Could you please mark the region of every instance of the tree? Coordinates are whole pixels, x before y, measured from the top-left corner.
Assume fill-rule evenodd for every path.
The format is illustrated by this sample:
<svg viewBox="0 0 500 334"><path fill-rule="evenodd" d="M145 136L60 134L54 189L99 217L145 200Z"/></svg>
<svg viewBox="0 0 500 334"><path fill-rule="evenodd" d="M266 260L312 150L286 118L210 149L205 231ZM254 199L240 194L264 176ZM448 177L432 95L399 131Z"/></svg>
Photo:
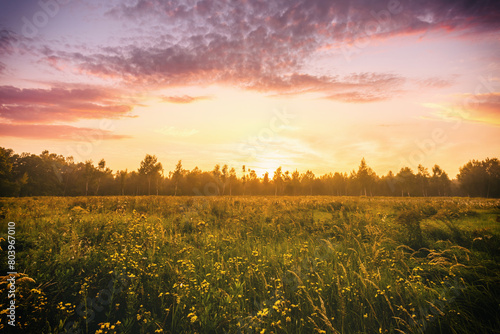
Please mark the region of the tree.
<svg viewBox="0 0 500 334"><path fill-rule="evenodd" d="M448 176L446 172L444 171L436 163L432 169L433 174L430 179L430 186L431 192L433 196L445 196L450 193L451 183Z"/></svg>
<svg viewBox="0 0 500 334"><path fill-rule="evenodd" d="M313 189L313 185L315 177L314 173L312 171L308 170L303 175L302 173L301 182L304 188L304 190L309 189L309 195L312 195ZM307 193L306 191L303 193Z"/></svg>
<svg viewBox="0 0 500 334"><path fill-rule="evenodd" d="M262 181L263 193L267 195L268 193L268 189L270 185L269 173L266 171L265 173Z"/></svg>
<svg viewBox="0 0 500 334"><path fill-rule="evenodd" d="M195 168L190 171L186 172L185 179L186 189L189 194L189 190L190 191L196 194L199 194L202 187L203 182L202 181L203 172L196 166Z"/></svg>
<svg viewBox="0 0 500 334"><path fill-rule="evenodd" d="M222 189L222 195L225 195L225 190L227 182L229 177L228 170L228 165L226 164L224 165L223 166L221 171Z"/></svg>
<svg viewBox="0 0 500 334"><path fill-rule="evenodd" d="M280 188L283 182L282 170L281 166L279 167L278 167L274 173L273 180L275 187L275 196L277 195Z"/></svg>
<svg viewBox="0 0 500 334"><path fill-rule="evenodd" d="M228 182L229 188L229 195L232 196L232 188L235 183L236 185L237 179L237 177L235 168L231 168L229 172Z"/></svg>
<svg viewBox="0 0 500 334"><path fill-rule="evenodd" d="M93 179L95 174L95 172L92 160L87 160L85 163L84 176L85 174L85 196L88 196L89 184Z"/></svg>
<svg viewBox="0 0 500 334"><path fill-rule="evenodd" d="M334 192L336 192L336 196L346 195L347 181L347 176L348 175L337 172L335 172L333 176L333 180L332 180Z"/></svg>
<svg viewBox="0 0 500 334"><path fill-rule="evenodd" d="M300 174L297 169L292 173L291 179L292 195L296 195L299 190L300 184Z"/></svg>
<svg viewBox="0 0 500 334"><path fill-rule="evenodd" d="M284 172L283 179L283 194L287 195L291 194L291 175L289 171L288 170Z"/></svg>
<svg viewBox="0 0 500 334"><path fill-rule="evenodd" d="M139 174L147 179L148 185L148 195L150 195L151 185L152 180L160 177L160 174L163 170L162 164L158 162L156 156L147 154L144 159L140 164L140 168L138 170ZM157 187L157 194L158 192L158 185Z"/></svg>
<svg viewBox="0 0 500 334"><path fill-rule="evenodd" d="M488 158L483 161L472 160L460 168L457 178L460 183L460 186L465 193L470 196L493 197L500 197L500 164L497 158L490 159Z"/></svg>
<svg viewBox="0 0 500 334"><path fill-rule="evenodd" d="M243 195L245 195L246 186L247 182L246 167L244 164L242 167L242 176L241 180L243 187Z"/></svg>
<svg viewBox="0 0 500 334"><path fill-rule="evenodd" d="M232 195L236 194L263 195L352 195L417 196L440 196L461 195L491 197L500 197L500 163L498 159L472 160L460 168L460 172L455 180L451 181L446 172L438 165L434 165L431 171L419 164L416 174L408 167L402 168L396 176L391 172L381 178L376 175L363 158L357 170L353 170L350 174L335 172L317 176L309 169L305 173L282 171L282 167L277 168L271 180L267 171L260 179L255 171L242 165L242 177L237 177L235 168L216 165L212 171L202 171L196 167L191 171L183 169L180 159L168 179L163 179L163 168L155 156L147 155L136 171L119 171L114 174L106 165L106 161L102 158L96 166L91 160L75 163L72 157L65 157L45 150L39 155L24 153L17 155L12 150L0 147L0 196L40 196L131 195L151 194L152 183L156 183L156 195L164 194L163 188L168 186L169 193L177 196L188 194L191 189L195 194L216 195Z"/></svg>
<svg viewBox="0 0 500 334"><path fill-rule="evenodd" d="M14 194L16 191L16 183L14 179L13 167L15 159L14 153L12 149L6 149L0 147L0 196L8 196Z"/></svg>
<svg viewBox="0 0 500 334"><path fill-rule="evenodd" d="M423 165L419 164L418 167L418 171L416 176L416 180L420 188L422 196L426 197L428 192L429 179L430 175L427 168L426 169Z"/></svg>
<svg viewBox="0 0 500 334"><path fill-rule="evenodd" d="M248 172L249 172L248 177L248 183L249 193L253 195L257 195L259 191L259 188L260 182L255 170L253 170L249 169ZM269 181L269 179L267 178L266 185Z"/></svg>
<svg viewBox="0 0 500 334"><path fill-rule="evenodd" d="M128 175L128 171L126 169L125 171L121 170L122 171L117 172L117 179L119 180L120 186L120 193L123 197L124 194L125 186Z"/></svg>
<svg viewBox="0 0 500 334"><path fill-rule="evenodd" d="M388 196L393 196L397 189L397 181L396 177L392 171L389 171L387 175L382 177L380 180L379 186L381 194Z"/></svg>
<svg viewBox="0 0 500 334"><path fill-rule="evenodd" d="M397 184L399 185L401 192L401 196L403 197L405 193L409 196L410 196L414 189L415 183L415 175L412 170L408 167L403 167L400 171L396 176Z"/></svg>
<svg viewBox="0 0 500 334"><path fill-rule="evenodd" d="M112 171L108 168L106 168L106 163L104 159L101 159L98 164L97 169L95 172L97 180L96 190L95 191L95 195L98 195L99 190L101 185L102 179L107 177L111 177Z"/></svg>
<svg viewBox="0 0 500 334"><path fill-rule="evenodd" d="M218 164L216 164L213 169L212 174L214 180L216 184L217 195L220 195L220 190L221 176L220 165Z"/></svg>
<svg viewBox="0 0 500 334"><path fill-rule="evenodd" d="M182 162L183 161L179 160L172 175L172 180L174 183L174 196L176 196L177 195L178 185L182 178L183 177Z"/></svg>
<svg viewBox="0 0 500 334"><path fill-rule="evenodd" d="M373 185L375 181L376 175L372 169L367 165L365 160L363 157L362 159L357 172L355 176L355 178L360 188L362 193L366 196L367 194L367 188L370 193L371 196L372 194L372 185Z"/></svg>

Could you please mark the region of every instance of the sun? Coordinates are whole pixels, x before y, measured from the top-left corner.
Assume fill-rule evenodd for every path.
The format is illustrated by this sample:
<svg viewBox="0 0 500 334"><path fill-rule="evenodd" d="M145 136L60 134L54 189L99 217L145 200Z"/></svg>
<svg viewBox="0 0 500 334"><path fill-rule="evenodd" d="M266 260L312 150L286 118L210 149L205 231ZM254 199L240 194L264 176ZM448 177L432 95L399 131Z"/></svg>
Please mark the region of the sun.
<svg viewBox="0 0 500 334"><path fill-rule="evenodd" d="M280 167L282 167L282 171L284 172L288 166L292 166L293 164L289 158L283 157L263 157L256 159L254 164L247 166L251 169L255 170L256 174L260 177L264 176L266 172L268 173L270 178L272 178L276 170Z"/></svg>

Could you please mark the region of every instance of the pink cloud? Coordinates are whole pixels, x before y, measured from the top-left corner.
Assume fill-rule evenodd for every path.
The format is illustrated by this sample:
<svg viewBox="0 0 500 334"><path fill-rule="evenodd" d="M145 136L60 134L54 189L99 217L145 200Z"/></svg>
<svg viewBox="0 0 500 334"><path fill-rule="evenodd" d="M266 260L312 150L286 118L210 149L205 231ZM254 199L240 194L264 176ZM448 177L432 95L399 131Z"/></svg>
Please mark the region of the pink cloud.
<svg viewBox="0 0 500 334"><path fill-rule="evenodd" d="M472 34L497 31L500 27L500 4L488 1L466 2L451 2L443 0L425 0L416 2L396 1L300 0L256 1L239 2L212 0L190 2L182 1L138 0L132 5L122 3L115 5L106 14L108 18L126 21L130 25L140 25L143 31L156 26L164 26L165 30L155 29L155 34L144 41L144 37L130 36L118 47L79 47L74 51L45 45L40 51L43 60L56 69L68 67L93 76L120 79L127 85L141 85L152 88L206 84L225 84L242 88L281 94L299 94L303 92L323 92L327 98L339 98L355 101L364 94L359 91L367 88L366 102L382 97L388 98L397 93L397 79L377 81L370 77L348 78L317 76L302 72L313 54L324 48L339 48L349 46L364 38L379 39L438 30ZM446 86L447 82L435 80L421 83L431 87ZM388 93L381 96L379 82ZM383 73L374 75L389 76Z"/></svg>
<svg viewBox="0 0 500 334"><path fill-rule="evenodd" d="M377 95L360 91L349 91L351 92L339 93L333 94L326 97L328 99L349 103L366 103L382 101L391 98L391 96Z"/></svg>
<svg viewBox="0 0 500 334"><path fill-rule="evenodd" d="M84 128L65 125L27 124L4 124L0 123L0 137L13 137L29 139L37 139L44 140L42 139L63 140L80 140L90 138L97 138L101 140L106 140L130 138L129 136L123 135L117 135L107 130L94 129L90 128Z"/></svg>
<svg viewBox="0 0 500 334"><path fill-rule="evenodd" d="M0 117L14 122L27 123L34 123L69 122L76 121L82 119L100 119L105 118L116 119L126 117L131 117L130 113L134 105L132 100L111 89L86 87L73 89L65 88L37 89L22 89L10 86L0 86Z"/></svg>
<svg viewBox="0 0 500 334"><path fill-rule="evenodd" d="M479 121L497 125L500 125L500 92L494 92L496 93L479 94L475 95L470 99L466 100L469 101L468 106L467 112L471 113L466 117L471 120Z"/></svg>
<svg viewBox="0 0 500 334"><path fill-rule="evenodd" d="M418 81L417 83L420 87L425 88L446 88L452 86L454 82L454 79L449 79L436 77L432 77L432 78L423 79Z"/></svg>
<svg viewBox="0 0 500 334"><path fill-rule="evenodd" d="M210 99L212 97L206 96L192 96L185 95L181 96L166 96L161 99L165 102L181 104L186 104L191 103L202 100Z"/></svg>
<svg viewBox="0 0 500 334"><path fill-rule="evenodd" d="M458 119L469 122L483 123L491 125L500 126L500 92L493 92L495 93L475 94L465 94L459 95L460 101L459 103L451 104L435 104L431 103L425 105L435 110L434 115L444 119Z"/></svg>

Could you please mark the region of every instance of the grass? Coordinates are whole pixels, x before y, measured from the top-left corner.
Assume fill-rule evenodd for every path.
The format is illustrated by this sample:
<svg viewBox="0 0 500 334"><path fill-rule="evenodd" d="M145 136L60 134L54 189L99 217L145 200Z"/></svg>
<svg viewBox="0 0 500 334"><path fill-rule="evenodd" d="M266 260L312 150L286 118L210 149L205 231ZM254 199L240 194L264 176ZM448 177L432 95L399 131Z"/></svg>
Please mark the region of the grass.
<svg viewBox="0 0 500 334"><path fill-rule="evenodd" d="M458 333L499 333L500 295L500 200L451 198L262 197L105 197L73 198L43 197L0 200L0 213L4 215L1 232L6 235L8 221L16 221L16 270L22 274L17 277L16 311L18 326L26 332L49 333ZM6 308L8 284L5 277L0 281L2 310ZM0 327L7 328L7 317L2 313ZM1 264L2 273L7 272L6 255ZM8 243L3 240L0 244L4 254Z"/></svg>

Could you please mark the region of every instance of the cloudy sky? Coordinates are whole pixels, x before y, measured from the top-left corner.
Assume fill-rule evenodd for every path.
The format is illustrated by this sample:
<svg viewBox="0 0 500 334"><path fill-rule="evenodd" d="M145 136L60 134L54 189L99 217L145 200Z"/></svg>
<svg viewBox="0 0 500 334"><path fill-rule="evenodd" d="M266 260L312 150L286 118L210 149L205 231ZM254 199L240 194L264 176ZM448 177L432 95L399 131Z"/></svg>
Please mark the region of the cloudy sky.
<svg viewBox="0 0 500 334"><path fill-rule="evenodd" d="M286 170L312 170L318 175L334 171L347 172L357 167L362 157L379 175L420 164L430 168L437 163L455 177L459 167L471 159L500 156L500 5L498 1L410 0L355 1L339 0L233 0L126 0L120 1L72 0L0 1L0 146L37 154L46 149L81 161L105 158L110 168L135 170L146 153L156 155L169 172L181 158L185 168L211 170L215 164L228 164L238 169L245 165L261 174L281 166Z"/></svg>

